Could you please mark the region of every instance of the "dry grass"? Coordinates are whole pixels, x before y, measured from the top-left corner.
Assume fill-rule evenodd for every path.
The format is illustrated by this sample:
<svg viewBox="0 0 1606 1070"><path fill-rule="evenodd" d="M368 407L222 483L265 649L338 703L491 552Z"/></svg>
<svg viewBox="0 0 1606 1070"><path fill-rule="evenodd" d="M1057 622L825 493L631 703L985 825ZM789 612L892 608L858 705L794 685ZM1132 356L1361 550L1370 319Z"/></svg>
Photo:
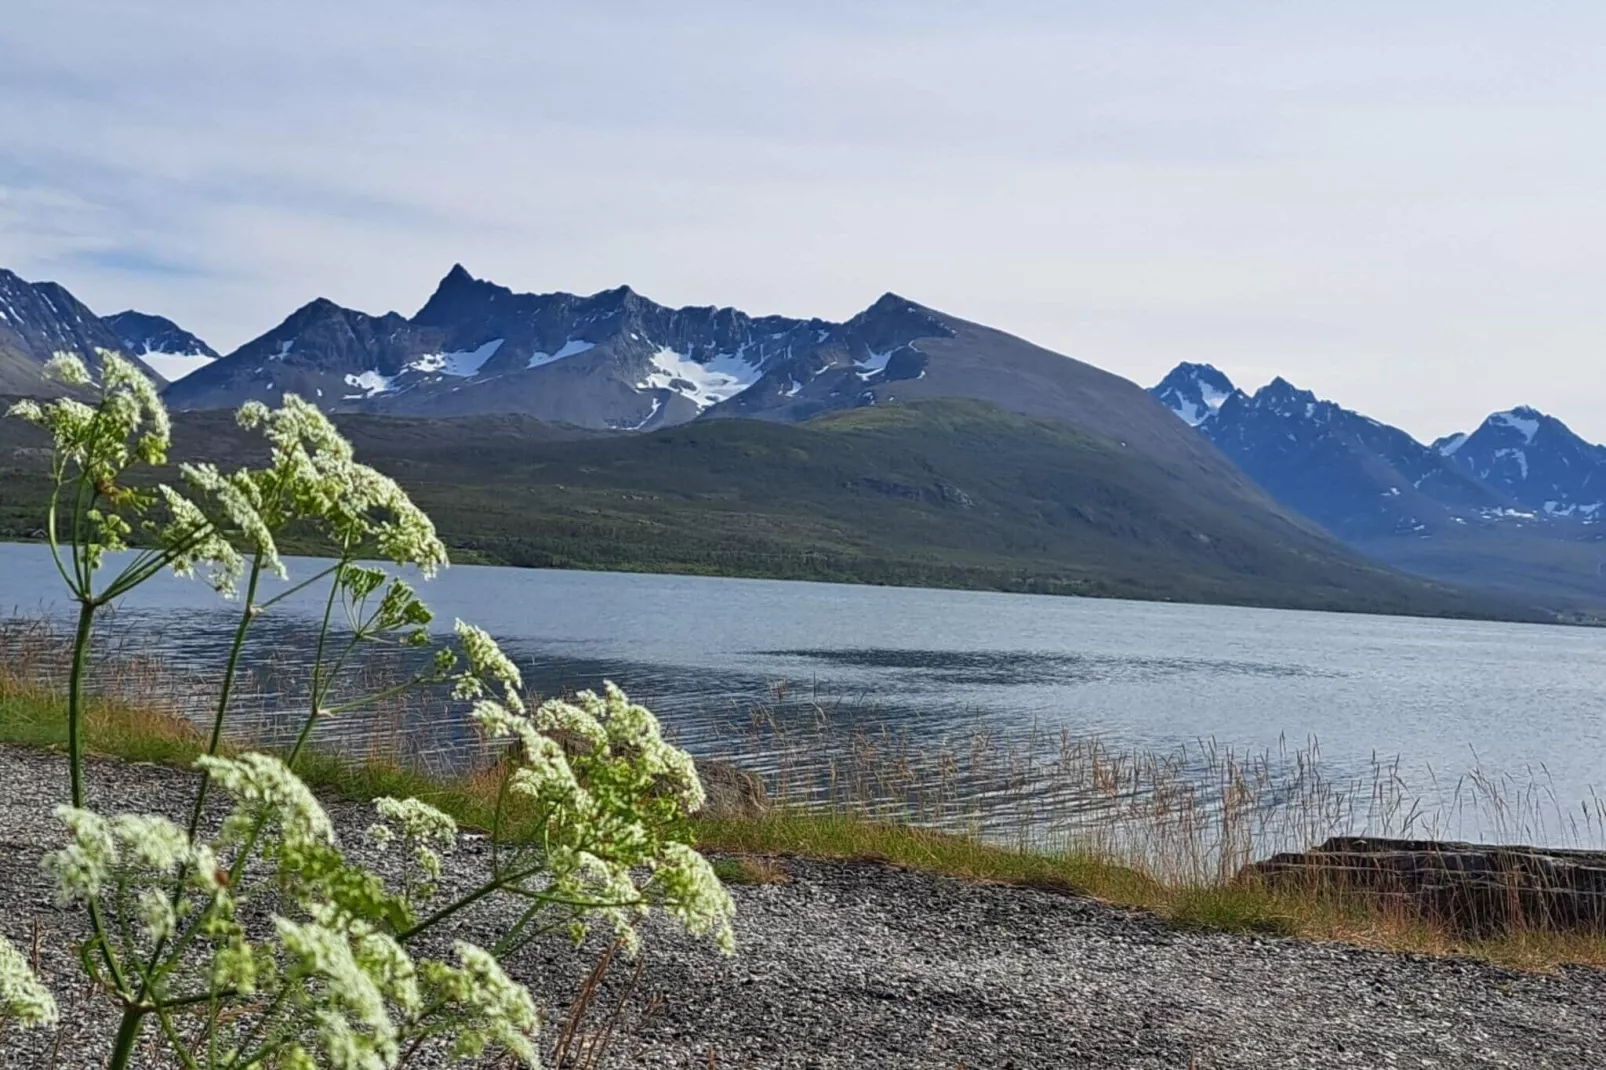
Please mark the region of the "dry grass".
<svg viewBox="0 0 1606 1070"><path fill-rule="evenodd" d="M1599 805L1565 815L1553 791L1474 771L1435 797L1412 796L1397 767L1377 763L1367 776L1339 784L1324 777L1316 748L1248 756L1204 743L1169 754L1124 752L1065 733L1011 739L986 730L925 745L894 733L840 726L824 708L786 709L784 689L776 702L723 729L723 759L760 772L770 805L759 813L702 814L694 825L702 849L721 856L720 875L731 884L785 881L785 857L868 859L946 875L1091 896L1121 907L1148 910L1179 925L1337 941L1388 950L1476 957L1532 970L1573 962L1606 966L1606 934L1559 931L1542 918L1486 938L1472 939L1402 908L1330 888L1270 888L1240 876L1244 863L1282 849L1301 848L1342 831L1432 838L1437 831L1471 825L1505 839L1598 841L1606 825ZM494 814L499 776L490 755L448 771L428 768L409 747L407 711L382 711L363 724L365 743L354 751L316 748L299 768L314 789L353 798L411 794L439 806L468 826L486 827ZM205 745L192 717L202 682L173 677L156 658L106 658L85 725L90 751L127 760L187 764ZM59 693L60 641L46 627L19 624L0 629L0 741L50 747L64 744L66 712ZM262 745L246 736L234 745Z"/></svg>

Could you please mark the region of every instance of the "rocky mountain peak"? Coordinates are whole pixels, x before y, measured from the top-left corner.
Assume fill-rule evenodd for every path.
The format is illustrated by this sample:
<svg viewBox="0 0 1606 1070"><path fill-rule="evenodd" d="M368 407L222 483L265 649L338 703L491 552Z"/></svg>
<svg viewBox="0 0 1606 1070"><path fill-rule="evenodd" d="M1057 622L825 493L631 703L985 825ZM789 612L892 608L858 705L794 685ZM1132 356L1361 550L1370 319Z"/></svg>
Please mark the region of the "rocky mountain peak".
<svg viewBox="0 0 1606 1070"><path fill-rule="evenodd" d="M202 340L167 318L130 309L105 317L104 321L120 339L125 349L136 355L168 381L175 381L202 368L218 357L217 353Z"/></svg>
<svg viewBox="0 0 1606 1070"><path fill-rule="evenodd" d="M1532 512L1590 520L1606 514L1606 448L1583 440L1559 420L1530 406L1521 406L1488 415L1475 431L1447 436L1434 444L1436 450L1467 472L1497 488Z"/></svg>
<svg viewBox="0 0 1606 1070"><path fill-rule="evenodd" d="M1152 395L1191 426L1197 426L1217 413L1225 402L1234 395L1236 389L1228 377L1212 365L1189 362L1179 364L1159 383L1149 390Z"/></svg>
<svg viewBox="0 0 1606 1070"><path fill-rule="evenodd" d="M113 329L60 284L53 282L31 283L12 272L0 269L0 392L46 395L60 393L63 388L43 378L42 368L56 352L69 352L82 358L93 373L99 369L99 351L104 350L132 355ZM143 365L155 379L162 376L148 365Z"/></svg>

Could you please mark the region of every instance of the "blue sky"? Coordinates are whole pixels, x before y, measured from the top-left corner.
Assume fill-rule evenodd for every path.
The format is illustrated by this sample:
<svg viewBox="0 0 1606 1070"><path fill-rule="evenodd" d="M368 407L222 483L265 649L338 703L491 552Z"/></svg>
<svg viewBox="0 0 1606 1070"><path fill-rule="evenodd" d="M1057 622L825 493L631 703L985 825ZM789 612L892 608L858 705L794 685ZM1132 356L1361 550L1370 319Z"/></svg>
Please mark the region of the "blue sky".
<svg viewBox="0 0 1606 1070"><path fill-rule="evenodd" d="M1379 3L1320 4L683 2L678 4L279 0L270 5L9 0L0 40L0 266L63 283L102 313L131 306L167 315L230 350L316 295L374 312L415 310L453 261L515 289L589 292L625 283L666 304L732 304L752 312L847 317L886 290L1010 331L1148 384L1180 359L1212 361L1249 387L1278 374L1426 438L1475 424L1486 412L1528 402L1555 413L1595 440L1606 440L1606 379L1595 373L1606 332L1606 64L1606 9L1597 4Z"/></svg>

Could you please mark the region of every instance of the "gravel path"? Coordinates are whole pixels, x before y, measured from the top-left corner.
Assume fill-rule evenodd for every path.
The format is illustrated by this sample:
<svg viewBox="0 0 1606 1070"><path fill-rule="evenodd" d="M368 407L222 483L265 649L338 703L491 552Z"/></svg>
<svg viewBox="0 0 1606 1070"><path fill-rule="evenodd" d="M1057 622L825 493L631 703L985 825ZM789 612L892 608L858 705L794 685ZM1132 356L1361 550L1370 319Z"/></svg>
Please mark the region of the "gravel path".
<svg viewBox="0 0 1606 1070"><path fill-rule="evenodd" d="M1579 969L1552 976L1522 975L1482 965L1280 940L1176 931L1147 917L1056 894L948 880L868 863L788 862L786 883L737 887L739 953L730 960L664 926L649 931L639 984L629 984L632 965L615 965L589 1022L599 1030L622 999L614 1036L600 1067L1188 1068L1261 1067L1606 1067L1606 973ZM65 763L55 755L0 747L0 931L24 948L39 927L44 972L68 1012L62 1032L0 1035L0 1067L98 1067L113 1014L104 1000L69 994L78 975L66 942L83 931L79 915L53 908L37 861L60 836L52 820L39 817L65 796ZM90 790L106 809L182 810L188 775L153 767L93 763ZM599 949L575 950L561 943L524 954L509 970L551 996L549 1044ZM466 919L458 934L486 942L508 923L508 914L490 908ZM351 845L370 819L367 807L332 802L329 809ZM470 842L455 857L471 867L478 849ZM413 1065L448 1066L434 1057Z"/></svg>

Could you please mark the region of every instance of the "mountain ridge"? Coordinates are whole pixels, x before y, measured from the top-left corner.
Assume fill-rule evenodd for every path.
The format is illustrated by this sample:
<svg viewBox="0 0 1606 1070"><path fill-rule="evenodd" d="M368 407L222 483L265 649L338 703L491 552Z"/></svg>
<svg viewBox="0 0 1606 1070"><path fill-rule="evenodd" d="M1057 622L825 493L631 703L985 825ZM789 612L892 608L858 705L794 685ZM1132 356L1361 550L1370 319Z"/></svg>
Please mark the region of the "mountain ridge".
<svg viewBox="0 0 1606 1070"><path fill-rule="evenodd" d="M1572 605L1598 615L1606 606L1606 559L1594 525L1606 496L1606 449L1583 441L1557 419L1524 407L1490 415L1473 433L1445 436L1426 446L1401 430L1319 398L1279 377L1250 395L1238 388L1194 426L1280 503L1309 517L1360 552L1424 576ZM1150 390L1165 395L1181 427L1195 414L1183 365Z"/></svg>

